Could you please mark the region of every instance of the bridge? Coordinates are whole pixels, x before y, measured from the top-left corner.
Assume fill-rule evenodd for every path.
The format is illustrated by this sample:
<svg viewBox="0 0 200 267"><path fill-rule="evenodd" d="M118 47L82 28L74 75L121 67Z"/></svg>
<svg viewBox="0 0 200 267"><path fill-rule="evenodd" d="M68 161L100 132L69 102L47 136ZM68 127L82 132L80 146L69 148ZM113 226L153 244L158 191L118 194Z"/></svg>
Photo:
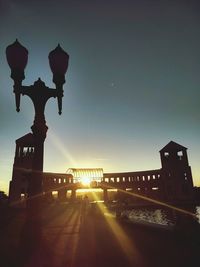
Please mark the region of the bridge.
<svg viewBox="0 0 200 267"><path fill-rule="evenodd" d="M155 170L134 172L116 173L103 173L103 169L99 168L95 169L70 169L67 174L43 173L43 182L44 192L48 192L50 195L52 191L58 191L58 199L62 201L66 200L67 191L70 190L72 199L74 200L76 196L76 190L80 189L97 188L102 189L104 193L104 201L108 201L108 193L109 189L116 189L119 193L128 191L137 194L144 195L148 197L153 197L157 199L162 197L163 193L162 170ZM89 181L89 183L85 183L85 179Z"/></svg>
<svg viewBox="0 0 200 267"><path fill-rule="evenodd" d="M103 198L106 202L109 198L109 189L116 189L121 197L125 198L129 195L135 196L139 195L168 202L184 202L193 200L193 182L191 168L188 163L187 148L172 141L160 150L161 165L160 169L142 171L128 172L104 173L103 168L71 168L65 173L54 173L42 172L43 195L51 196L53 191L57 191L59 200L64 201L66 200L67 192L71 190L71 199L75 201L76 195L76 191L80 189L98 188L103 190ZM16 141L16 150L13 168L13 173L12 180L10 183L10 190L9 194L10 202L17 202L27 197L30 176L33 178L34 174L32 171L32 162L34 151L34 144L31 134L28 134ZM132 197L136 201L142 198Z"/></svg>

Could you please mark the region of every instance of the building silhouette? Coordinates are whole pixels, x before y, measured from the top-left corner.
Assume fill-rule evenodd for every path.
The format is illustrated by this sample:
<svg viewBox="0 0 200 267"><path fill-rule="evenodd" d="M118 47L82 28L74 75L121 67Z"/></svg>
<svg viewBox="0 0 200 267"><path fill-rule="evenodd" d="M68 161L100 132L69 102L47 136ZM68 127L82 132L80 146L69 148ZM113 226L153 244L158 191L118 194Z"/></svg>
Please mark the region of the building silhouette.
<svg viewBox="0 0 200 267"><path fill-rule="evenodd" d="M32 133L29 133L24 136L16 140L16 145L14 161L13 168L12 176L12 180L10 181L9 194L9 199L10 203L15 204L17 205L21 199L25 198L27 196L29 188L28 187L28 181L31 175L33 175L32 172L32 166L34 155L34 138Z"/></svg>
<svg viewBox="0 0 200 267"><path fill-rule="evenodd" d="M185 200L193 198L193 181L192 177L191 168L188 163L187 148L176 143L171 141L165 147L160 150L161 163L162 167L162 173L164 190L164 194L168 200L177 201Z"/></svg>
<svg viewBox="0 0 200 267"><path fill-rule="evenodd" d="M76 199L76 190L78 189L89 188L81 182L81 177L90 177L91 181L90 186L94 188L101 188L104 193L104 199L105 201L109 199L108 194L109 189L117 189L118 191L119 198L125 199L128 195L136 203L142 203L144 200L137 196L144 196L153 199L172 203L181 204L192 203L193 199L194 191L192 175L187 156L187 148L172 141L170 141L167 145L160 150L161 168L159 169L143 171L118 173L103 173L103 169L99 168L95 169L76 169L72 168L68 173L43 173L43 194L46 199L51 198L53 191L58 191L58 200L65 201L66 199L67 192L70 191L72 200ZM10 182L9 198L10 204L13 204L17 206L23 204L29 193L29 178L35 175L32 169L32 165L34 154L34 141L33 134L30 133L16 140L16 148L13 169L12 179ZM128 192L131 194L123 194Z"/></svg>

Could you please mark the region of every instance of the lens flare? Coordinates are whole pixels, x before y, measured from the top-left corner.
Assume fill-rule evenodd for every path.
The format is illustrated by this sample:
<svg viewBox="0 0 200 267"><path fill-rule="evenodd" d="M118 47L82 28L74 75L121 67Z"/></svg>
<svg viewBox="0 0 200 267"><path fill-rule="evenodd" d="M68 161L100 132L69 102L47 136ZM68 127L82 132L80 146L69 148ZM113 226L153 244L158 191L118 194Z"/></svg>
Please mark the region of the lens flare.
<svg viewBox="0 0 200 267"><path fill-rule="evenodd" d="M91 179L88 177L83 177L85 176L81 177L81 183L86 186L89 186L91 182Z"/></svg>

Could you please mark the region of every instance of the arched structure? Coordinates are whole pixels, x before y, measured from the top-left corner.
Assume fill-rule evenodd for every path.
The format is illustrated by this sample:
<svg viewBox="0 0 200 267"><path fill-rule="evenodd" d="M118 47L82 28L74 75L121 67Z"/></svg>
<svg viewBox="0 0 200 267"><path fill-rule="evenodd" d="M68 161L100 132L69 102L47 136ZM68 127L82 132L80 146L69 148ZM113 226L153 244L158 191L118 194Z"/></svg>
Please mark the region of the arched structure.
<svg viewBox="0 0 200 267"><path fill-rule="evenodd" d="M103 168L70 168L67 170L67 174L71 174L73 176L75 184L76 183L81 183L83 178L89 178L90 182L101 182L103 178Z"/></svg>
<svg viewBox="0 0 200 267"><path fill-rule="evenodd" d="M47 197L51 195L53 191L57 191L59 200L65 201L67 192L69 189L71 192L72 201L76 196L76 190L81 189L88 188L88 186L82 182L84 177L90 178L90 187L96 188L100 188L104 190L104 200L108 200L108 189L117 189L122 198L127 198L128 194L124 194L127 190L132 193L134 201L138 202L142 202L141 198L135 196L140 195L170 203L178 203L178 204L191 202L193 199L193 182L191 170L188 161L187 152L187 148L172 141L160 150L161 165L160 169L144 171L115 173L104 173L102 168L69 168L67 173L42 173L43 194ZM20 202L21 196L26 197L29 189L29 180L32 174L32 159L34 151L34 145L32 137L32 134L28 134L16 141L16 150L14 163L12 180L10 183L10 188L9 197L11 203L15 203Z"/></svg>

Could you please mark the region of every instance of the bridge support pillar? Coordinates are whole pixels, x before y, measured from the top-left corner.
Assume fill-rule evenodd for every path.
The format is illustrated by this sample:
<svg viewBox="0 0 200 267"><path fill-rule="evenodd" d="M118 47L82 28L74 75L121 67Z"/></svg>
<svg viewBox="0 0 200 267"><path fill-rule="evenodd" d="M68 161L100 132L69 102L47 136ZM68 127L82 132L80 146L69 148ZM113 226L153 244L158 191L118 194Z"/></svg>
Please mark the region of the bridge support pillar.
<svg viewBox="0 0 200 267"><path fill-rule="evenodd" d="M103 190L104 202L108 202L108 190L106 189Z"/></svg>
<svg viewBox="0 0 200 267"><path fill-rule="evenodd" d="M67 189L63 188L59 190L58 193L58 200L61 201L66 201L66 190Z"/></svg>
<svg viewBox="0 0 200 267"><path fill-rule="evenodd" d="M121 202L122 201L126 198L126 188L122 188L117 190L118 198Z"/></svg>
<svg viewBox="0 0 200 267"><path fill-rule="evenodd" d="M76 189L72 189L71 192L71 200L73 203L76 199Z"/></svg>
<svg viewBox="0 0 200 267"><path fill-rule="evenodd" d="M52 191L47 191L49 192L45 192L45 199L48 201L52 201L53 199Z"/></svg>

